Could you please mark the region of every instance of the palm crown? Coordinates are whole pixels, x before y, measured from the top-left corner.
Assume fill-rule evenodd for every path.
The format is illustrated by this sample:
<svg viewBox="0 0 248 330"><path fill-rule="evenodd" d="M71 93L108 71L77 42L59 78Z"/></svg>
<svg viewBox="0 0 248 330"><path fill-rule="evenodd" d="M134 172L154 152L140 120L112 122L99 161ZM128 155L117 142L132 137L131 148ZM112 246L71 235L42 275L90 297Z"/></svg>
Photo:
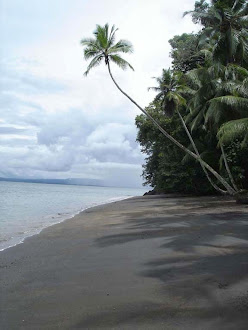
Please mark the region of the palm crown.
<svg viewBox="0 0 248 330"><path fill-rule="evenodd" d="M132 53L133 49L132 45L129 41L121 39L115 44L115 34L118 29L113 25L110 30L108 23L103 26L97 25L94 34L95 38L85 38L81 40L81 45L85 46L84 53L85 60L92 59L88 66L86 72L83 74L87 75L91 69L97 66L104 60L106 65L109 65L109 61L114 63L123 69L130 68L134 70L132 66L124 59L118 53Z"/></svg>
<svg viewBox="0 0 248 330"><path fill-rule="evenodd" d="M240 62L243 63L247 61L248 49L248 45L247 41L248 37L247 30L248 21L247 17L248 11L248 5L246 0L211 0L211 6L204 0L202 0L196 3L194 11L185 12L184 15L191 14L194 22L200 23L204 26L199 43L200 46L214 40L214 44L212 49L213 53L213 59L224 64Z"/></svg>
<svg viewBox="0 0 248 330"><path fill-rule="evenodd" d="M191 129L193 130L200 125L207 127L216 132L217 132L221 125L229 121L236 119L240 119L247 116L247 109L248 103L247 99L248 87L248 71L244 68L234 65L229 64L227 67L223 66L216 69L216 65L213 65L208 68L204 67L192 70L187 75L189 82L195 91L188 103L188 107L190 112L186 121L191 121Z"/></svg>
<svg viewBox="0 0 248 330"><path fill-rule="evenodd" d="M180 76L179 72L178 75L172 73L170 69L167 70L163 69L163 72L161 77L152 77L157 80L158 86L154 87L149 87L148 90L153 90L159 93L155 96L155 101L160 101L162 107L166 115L170 116L169 117L173 115L174 111L181 105L185 105L186 101L182 96L181 97L180 91L182 91L183 87L180 82Z"/></svg>

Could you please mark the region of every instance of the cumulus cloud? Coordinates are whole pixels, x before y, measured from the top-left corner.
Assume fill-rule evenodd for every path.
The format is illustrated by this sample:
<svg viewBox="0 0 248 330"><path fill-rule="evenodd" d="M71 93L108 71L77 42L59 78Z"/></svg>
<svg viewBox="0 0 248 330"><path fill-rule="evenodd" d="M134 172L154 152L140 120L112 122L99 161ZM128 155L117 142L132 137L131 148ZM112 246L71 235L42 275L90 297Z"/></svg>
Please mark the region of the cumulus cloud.
<svg viewBox="0 0 248 330"><path fill-rule="evenodd" d="M83 59L83 53L79 42L82 37L90 36L96 24L115 23L120 29L117 37L129 39L134 43L135 53L127 58L135 68L135 72L128 71L124 73L119 68L113 68L113 72L120 85L144 107L153 99L154 94L147 92L147 87L153 84L151 77L160 75L162 68L170 66L168 39L178 34L196 29L189 18L182 19L182 12L193 8L194 0L179 0L173 3L160 0L154 2L137 0L106 0L101 2L97 0L87 1L76 0L72 2L65 0L21 2L17 0L10 1L2 0L1 39L2 50L0 71L1 81L0 120L0 176L11 177L56 178L75 177L100 179L111 185L141 185L142 165L144 158L136 141L136 128L133 120L139 112L114 86L104 65L91 73L87 79L82 77L87 65Z"/></svg>

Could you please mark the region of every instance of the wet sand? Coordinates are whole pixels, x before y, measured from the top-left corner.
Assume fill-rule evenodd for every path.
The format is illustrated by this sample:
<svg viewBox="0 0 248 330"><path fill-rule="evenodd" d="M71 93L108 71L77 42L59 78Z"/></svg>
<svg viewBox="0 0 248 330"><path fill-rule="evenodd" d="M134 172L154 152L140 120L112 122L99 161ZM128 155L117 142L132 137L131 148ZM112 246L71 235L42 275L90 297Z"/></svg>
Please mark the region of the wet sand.
<svg viewBox="0 0 248 330"><path fill-rule="evenodd" d="M0 253L1 288L1 329L150 329L183 329L240 330L248 328L248 207L239 205L228 199L212 197L190 198L166 198L162 196L144 196L125 200L89 209L71 219L43 230L40 234L27 239L24 243L6 250Z"/></svg>

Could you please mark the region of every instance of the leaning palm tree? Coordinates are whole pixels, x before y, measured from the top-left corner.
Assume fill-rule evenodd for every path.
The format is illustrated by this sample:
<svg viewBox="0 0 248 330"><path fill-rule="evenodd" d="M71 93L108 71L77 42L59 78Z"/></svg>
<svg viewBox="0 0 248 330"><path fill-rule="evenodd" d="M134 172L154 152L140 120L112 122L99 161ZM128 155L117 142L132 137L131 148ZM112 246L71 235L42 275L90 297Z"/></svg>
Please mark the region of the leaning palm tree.
<svg viewBox="0 0 248 330"><path fill-rule="evenodd" d="M140 106L126 93L120 87L115 80L111 72L110 63L114 63L123 69L130 68L133 70L133 67L125 60L118 54L123 53L131 53L133 50L131 43L125 40L121 40L115 43L115 34L117 30L114 25L110 30L108 23L103 26L97 25L96 29L94 33L94 38L85 38L81 40L81 45L85 47L84 52L84 56L86 60L92 59L88 66L85 75L87 76L90 70L98 65L104 61L108 69L111 78L118 89L135 105L141 110L166 137L180 148L190 155L198 161L216 177L222 184L226 189L226 192L235 196L236 192L223 177L219 175L216 171L198 156L175 139L159 125L159 123L144 109Z"/></svg>
<svg viewBox="0 0 248 330"><path fill-rule="evenodd" d="M158 85L154 87L149 87L147 91L152 90L158 93L155 97L155 101L159 102L165 114L170 117L175 113L177 113L194 150L198 157L202 157L201 156L191 134L181 114L179 109L186 106L186 99L181 95L184 93L189 93L190 89L182 82L182 75L180 72L174 73L169 69L167 70L163 69L162 76L160 77L152 77L157 81ZM219 187L214 183L204 165L200 161L200 164L209 182L213 187L216 190L221 193L225 193L225 191Z"/></svg>

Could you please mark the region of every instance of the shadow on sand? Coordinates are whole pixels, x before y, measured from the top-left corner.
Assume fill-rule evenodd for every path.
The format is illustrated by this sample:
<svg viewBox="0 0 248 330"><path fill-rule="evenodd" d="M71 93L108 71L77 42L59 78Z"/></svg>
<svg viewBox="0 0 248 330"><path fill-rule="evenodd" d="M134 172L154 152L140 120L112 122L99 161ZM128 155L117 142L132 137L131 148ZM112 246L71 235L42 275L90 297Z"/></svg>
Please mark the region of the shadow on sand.
<svg viewBox="0 0 248 330"><path fill-rule="evenodd" d="M130 322L137 324L153 324L150 328L179 329L247 329L248 323L248 288L247 284L248 276L248 219L247 214L238 212L214 213L208 212L215 203L202 203L197 210L202 209L201 214L190 211L196 208L196 202L189 200L180 205L188 208L187 215L178 215L178 209L166 213L160 209L155 215L150 212L144 214L142 210L138 213L126 213L126 218L124 226L124 233L105 236L98 238L95 243L100 248L115 246L141 240L147 240L160 239L160 249L165 252L161 258L161 250L158 258L153 258L144 263L141 269L137 268L138 276L153 278L160 281L161 288L160 295L164 296L165 304L154 304L148 301L138 306L134 304L119 306L116 310L98 314L85 319L76 326L94 329L94 325L102 323L109 327L120 329ZM162 207L158 202L158 205L153 204L153 208ZM172 303L168 304L168 299L171 299Z"/></svg>

